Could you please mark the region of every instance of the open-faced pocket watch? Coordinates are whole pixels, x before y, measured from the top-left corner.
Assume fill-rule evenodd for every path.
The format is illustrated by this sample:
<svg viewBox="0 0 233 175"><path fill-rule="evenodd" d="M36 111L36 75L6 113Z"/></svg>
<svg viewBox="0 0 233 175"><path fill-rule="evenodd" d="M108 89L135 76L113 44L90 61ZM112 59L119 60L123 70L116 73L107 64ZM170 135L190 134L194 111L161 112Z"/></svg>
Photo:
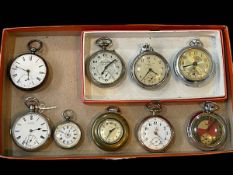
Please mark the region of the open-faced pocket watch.
<svg viewBox="0 0 233 175"><path fill-rule="evenodd" d="M30 52L31 53L25 53L20 55L13 59L9 65L8 70L9 77L12 83L18 88L22 90L32 90L37 88L41 86L45 81L48 75L48 68L46 63L44 59L40 56L35 53L40 50L42 47L42 41L38 40L30 40L27 46Z"/></svg>
<svg viewBox="0 0 233 175"><path fill-rule="evenodd" d="M96 45L100 47L102 49L92 54L86 61L86 66L85 66L87 77L96 85L102 87L108 87L116 85L124 76L126 71L125 64L123 60L120 55L115 52L115 50L107 50L107 46L108 47L112 44L112 40L110 38L106 37L102 37L96 40Z"/></svg>
<svg viewBox="0 0 233 175"><path fill-rule="evenodd" d="M114 151L120 148L127 142L129 135L129 127L127 122L124 118L124 117L119 114L120 111L118 107L112 106L111 106L107 108L107 112L100 114L95 120L92 126L92 137L96 145L100 148L107 151Z"/></svg>
<svg viewBox="0 0 233 175"><path fill-rule="evenodd" d="M168 63L166 59L161 55L153 50L153 49L149 44L145 44L142 48L140 53L134 60L131 65L131 77L135 80L137 84L144 88L149 89L155 89L161 86L167 84L165 83L169 80L170 74L170 68Z"/></svg>
<svg viewBox="0 0 233 175"><path fill-rule="evenodd" d="M202 42L198 39L193 39L189 44L189 46L182 49L177 55L174 61L174 69L175 73L178 77L180 79L187 85L191 85L192 86L197 87L206 83L213 77L215 70L215 66L212 57L209 52L205 49L204 50Z"/></svg>
<svg viewBox="0 0 233 175"><path fill-rule="evenodd" d="M164 151L170 146L174 139L174 131L173 127L168 120L167 120L163 117L157 114L162 110L161 106L159 103L151 102L146 105L147 109L152 112L152 115L148 116L142 120L137 130L137 137L142 146L147 150L151 152L162 152Z"/></svg>
<svg viewBox="0 0 233 175"><path fill-rule="evenodd" d="M46 116L42 114L43 110L52 109L56 107L45 107L45 105L44 104L40 104L37 98L33 97L29 97L25 99L25 105L28 107L29 111L24 114L20 116L14 121L10 131L12 138L16 145L22 149L28 151L33 151L37 150L48 143L51 133L51 129L49 120Z"/></svg>
<svg viewBox="0 0 233 175"><path fill-rule="evenodd" d="M204 111L199 112L192 117L188 124L187 129L187 135L190 142L192 144L196 147L202 150L207 151L216 150L221 148L225 145L227 138L227 126L225 121L222 117L215 113L213 112L215 111L219 108L217 104L209 101L204 103Z"/></svg>
<svg viewBox="0 0 233 175"><path fill-rule="evenodd" d="M65 110L62 114L62 115L65 120L56 126L54 133L54 139L57 145L61 147L62 148L72 148L76 146L80 142L82 135L81 129L79 125L71 120L71 117L73 117L74 113L72 110Z"/></svg>

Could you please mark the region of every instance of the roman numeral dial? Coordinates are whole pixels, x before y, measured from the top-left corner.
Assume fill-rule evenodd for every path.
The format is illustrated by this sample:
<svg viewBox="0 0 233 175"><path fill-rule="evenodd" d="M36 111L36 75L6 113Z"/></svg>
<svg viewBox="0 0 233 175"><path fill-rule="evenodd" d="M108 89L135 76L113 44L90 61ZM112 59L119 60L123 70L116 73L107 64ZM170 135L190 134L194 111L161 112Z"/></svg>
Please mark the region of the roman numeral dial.
<svg viewBox="0 0 233 175"><path fill-rule="evenodd" d="M30 90L40 86L43 83L47 76L47 67L45 61L40 56L33 54L27 53L29 54L24 54L17 57L14 60L10 66L9 70L10 78L14 85L19 88L24 90Z"/></svg>

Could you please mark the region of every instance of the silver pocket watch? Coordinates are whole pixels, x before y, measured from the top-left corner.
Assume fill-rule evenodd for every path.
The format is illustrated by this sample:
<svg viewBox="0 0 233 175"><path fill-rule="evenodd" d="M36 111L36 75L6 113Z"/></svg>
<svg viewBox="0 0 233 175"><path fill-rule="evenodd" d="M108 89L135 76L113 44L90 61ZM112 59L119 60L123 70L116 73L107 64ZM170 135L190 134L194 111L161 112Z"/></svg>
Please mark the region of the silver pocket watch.
<svg viewBox="0 0 233 175"><path fill-rule="evenodd" d="M155 89L162 86L163 85L165 85L168 80L170 76L170 68L168 63L166 59L160 54L154 51L152 47L148 44L145 44L141 49L140 53L134 60L131 65L131 77L135 80L138 85L146 89Z"/></svg>
<svg viewBox="0 0 233 175"><path fill-rule="evenodd" d="M221 116L214 112L219 109L219 107L216 103L208 101L206 103L205 101L203 108L205 110L197 112L196 114L192 116L187 126L187 135L190 142L192 144L199 149L205 151L209 151L216 150L221 148L225 145L227 138L228 133L227 132L227 125L225 121Z"/></svg>
<svg viewBox="0 0 233 175"><path fill-rule="evenodd" d="M13 59L10 63L8 67L8 72L9 78L13 84L14 85L18 88L22 90L28 90L26 91L33 90L37 88L38 88L44 83L48 76L48 67L46 62L45 59L35 53L38 51L42 48L43 44L42 41L38 40L32 40L28 42L27 46L30 53L26 53L19 55Z"/></svg>
<svg viewBox="0 0 233 175"><path fill-rule="evenodd" d="M74 116L74 112L73 111L68 109L69 110L65 110L62 114L62 116L65 120L56 126L54 133L54 139L57 145L63 148L67 149L72 148L78 145L79 144L82 137L82 133L81 129L79 125L70 119Z"/></svg>
<svg viewBox="0 0 233 175"><path fill-rule="evenodd" d="M175 73L179 79L183 81L186 85L197 87L206 83L212 78L213 78L215 71L215 65L211 55L203 46L203 43L198 39L192 39L194 40L190 41L189 46L184 48L180 50L176 57L174 61L174 69Z"/></svg>
<svg viewBox="0 0 233 175"><path fill-rule="evenodd" d="M102 37L98 39L94 43L102 49L92 54L86 61L86 65L85 67L87 76L90 80L93 83L98 86L103 87L108 87L116 85L121 80L122 80L124 76L126 71L125 64L123 60L119 54L114 50L107 50L107 46L108 47L112 44L112 40L110 38L106 37Z"/></svg>
<svg viewBox="0 0 233 175"><path fill-rule="evenodd" d="M147 109L151 112L152 112L152 115L145 117L140 123L138 128L137 129L137 136L138 140L143 147L147 150L151 152L163 152L167 150L168 148L172 143L174 139L175 132L173 127L167 119L158 114L162 109L160 104L155 102L151 102L146 105Z"/></svg>
<svg viewBox="0 0 233 175"><path fill-rule="evenodd" d="M13 140L17 146L26 151L34 151L44 146L48 143L51 133L51 128L50 123L48 117L42 114L43 110L46 110L56 108L54 107L45 107L45 105L44 104L40 104L38 99L34 97L27 97L25 100L25 105L28 107L29 111L25 113L14 120L13 124L10 130L10 134L11 134Z"/></svg>

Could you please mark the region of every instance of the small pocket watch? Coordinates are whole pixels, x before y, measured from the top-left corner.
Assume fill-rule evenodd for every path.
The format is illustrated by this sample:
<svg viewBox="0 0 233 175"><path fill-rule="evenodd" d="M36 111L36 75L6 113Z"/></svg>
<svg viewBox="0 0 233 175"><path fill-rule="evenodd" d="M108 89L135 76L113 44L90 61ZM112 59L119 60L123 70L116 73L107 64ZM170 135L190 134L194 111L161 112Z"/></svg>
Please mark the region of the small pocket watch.
<svg viewBox="0 0 233 175"><path fill-rule="evenodd" d="M166 59L161 55L153 50L153 49L149 44L145 44L142 48L140 53L134 60L131 65L131 77L135 80L137 84L144 88L149 89L155 89L162 86L163 85L167 82L170 76L170 68L168 63Z"/></svg>
<svg viewBox="0 0 233 175"><path fill-rule="evenodd" d="M192 117L187 127L187 135L190 142L192 144L196 147L204 151L208 151L220 149L221 148L225 145L227 137L227 126L225 121L222 117L215 113L213 112L215 111L219 108L217 104L209 101L204 103L204 111L199 112Z"/></svg>
<svg viewBox="0 0 233 175"><path fill-rule="evenodd" d="M214 73L214 63L210 54L207 50L203 48L203 44L199 39L195 39L190 42L188 47L183 48L177 55L174 61L174 69L175 73L181 80L185 82L186 85L190 85L196 87L206 83L213 77Z"/></svg>
<svg viewBox="0 0 233 175"><path fill-rule="evenodd" d="M50 137L51 133L51 129L49 120L46 116L42 114L43 110L51 109L56 107L45 107L45 105L44 104L40 104L37 98L31 97L29 97L25 99L25 104L29 109L29 111L24 114L20 116L14 121L12 126L10 130L11 135L13 140L17 146L26 151L33 151L37 150L43 146L47 143Z"/></svg>
<svg viewBox="0 0 233 175"><path fill-rule="evenodd" d="M57 145L61 147L62 148L72 148L74 147L80 142L82 135L80 126L76 123L72 121L71 122L71 117L73 117L74 113L72 110L65 110L62 114L62 115L65 120L65 121L56 126L54 133L54 139Z"/></svg>
<svg viewBox="0 0 233 175"><path fill-rule="evenodd" d="M96 85L102 87L108 87L116 85L124 76L126 71L125 64L121 56L116 53L115 50L107 50L107 46L108 47L112 44L112 40L110 38L106 37L102 37L96 40L96 45L100 47L101 49L90 56L86 61L86 73L88 78Z"/></svg>
<svg viewBox="0 0 233 175"><path fill-rule="evenodd" d="M40 50L42 47L42 41L38 40L30 40L27 46L30 52L31 53L28 53L22 54L13 59L11 63L9 64L8 71L9 77L12 83L18 88L22 90L33 90L41 86L45 81L48 75L48 68L46 63L44 59L40 56L35 53Z"/></svg>
<svg viewBox="0 0 233 175"><path fill-rule="evenodd" d="M137 137L142 146L147 150L151 152L164 152L171 144L174 139L174 131L173 127L168 120L167 120L163 117L159 115L156 114L160 112L161 112L161 104L152 102L146 105L146 106L148 110L152 112L152 115L148 116L142 120L137 130Z"/></svg>
<svg viewBox="0 0 233 175"><path fill-rule="evenodd" d="M120 111L118 107L112 106L111 106L107 108L107 112L100 114L94 122L92 126L92 137L96 145L100 148L106 151L114 151L120 148L127 142L129 135L129 127L127 122L124 118L124 117L119 114Z"/></svg>

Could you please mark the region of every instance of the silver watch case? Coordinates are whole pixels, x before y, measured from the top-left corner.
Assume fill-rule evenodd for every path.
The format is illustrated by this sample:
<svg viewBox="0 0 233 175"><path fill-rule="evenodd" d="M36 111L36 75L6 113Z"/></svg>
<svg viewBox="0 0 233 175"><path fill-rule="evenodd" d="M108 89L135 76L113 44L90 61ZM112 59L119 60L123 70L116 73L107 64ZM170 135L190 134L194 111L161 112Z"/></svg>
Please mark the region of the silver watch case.
<svg viewBox="0 0 233 175"><path fill-rule="evenodd" d="M157 89L162 87L167 83L170 78L171 73L170 72L170 67L166 59L160 54L154 51L145 51L141 53L133 60L133 61L130 68L131 68L131 77L137 84L143 88L153 90L153 89ZM155 55L159 57L164 63L166 66L165 75L164 79L159 82L158 84L152 85L146 85L139 80L137 78L135 74L135 65L140 58L146 55Z"/></svg>
<svg viewBox="0 0 233 175"><path fill-rule="evenodd" d="M100 87L110 87L114 86L119 83L122 79L124 79L126 71L126 68L125 63L120 55L114 50L109 50L103 49L101 50L100 50L96 52L89 57L88 58L85 63L85 70L87 77L91 82ZM90 72L90 63L93 57L94 58L97 54L102 53L106 53L106 52L116 55L117 57L121 62L122 66L122 70L118 79L117 79L113 82L108 84L102 83L98 81L94 78Z"/></svg>
<svg viewBox="0 0 233 175"><path fill-rule="evenodd" d="M179 51L175 58L173 66L174 67L174 71L177 77L184 82L187 86L200 87L205 85L206 84L214 77L215 73L215 64L210 53L205 49L201 46L188 46ZM208 76L203 80L197 81L190 80L185 77L181 72L180 68L179 67L179 61L182 54L190 49L194 49L193 48L201 50L207 54L212 62L212 67L210 71Z"/></svg>

